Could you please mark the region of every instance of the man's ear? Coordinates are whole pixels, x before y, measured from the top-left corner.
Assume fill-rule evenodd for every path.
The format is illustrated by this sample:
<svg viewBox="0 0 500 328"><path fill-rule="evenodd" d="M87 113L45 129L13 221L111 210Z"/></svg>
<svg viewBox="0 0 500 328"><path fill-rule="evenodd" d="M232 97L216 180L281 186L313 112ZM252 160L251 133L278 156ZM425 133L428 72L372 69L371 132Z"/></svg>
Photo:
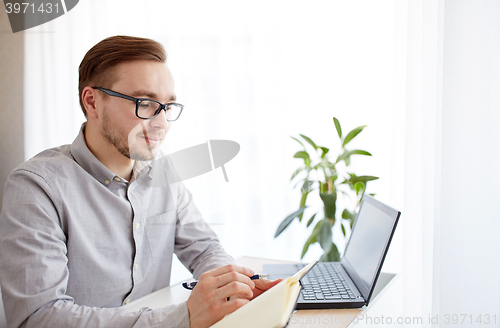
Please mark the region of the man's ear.
<svg viewBox="0 0 500 328"><path fill-rule="evenodd" d="M98 90L92 88L92 87L86 86L82 91L82 102L84 106L87 113L87 117L89 117L98 118L97 103L97 92Z"/></svg>

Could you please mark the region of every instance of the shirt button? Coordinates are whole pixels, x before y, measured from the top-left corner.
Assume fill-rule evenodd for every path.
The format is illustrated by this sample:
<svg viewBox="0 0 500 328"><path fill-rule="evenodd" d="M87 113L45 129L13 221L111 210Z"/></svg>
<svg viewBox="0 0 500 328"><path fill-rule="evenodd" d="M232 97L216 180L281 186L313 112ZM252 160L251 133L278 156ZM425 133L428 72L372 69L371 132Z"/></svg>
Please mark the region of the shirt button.
<svg viewBox="0 0 500 328"><path fill-rule="evenodd" d="M119 182L122 180L117 176L115 176L114 179L115 181Z"/></svg>
<svg viewBox="0 0 500 328"><path fill-rule="evenodd" d="M105 178L104 182L106 185L110 183L110 180L106 179Z"/></svg>
<svg viewBox="0 0 500 328"><path fill-rule="evenodd" d="M134 267L136 271L138 268L138 264L134 264L136 265Z"/></svg>
<svg viewBox="0 0 500 328"><path fill-rule="evenodd" d="M125 301L125 305L126 304L130 303L130 299L128 299Z"/></svg>
<svg viewBox="0 0 500 328"><path fill-rule="evenodd" d="M135 228L138 229L140 228L140 224L138 223L136 223Z"/></svg>

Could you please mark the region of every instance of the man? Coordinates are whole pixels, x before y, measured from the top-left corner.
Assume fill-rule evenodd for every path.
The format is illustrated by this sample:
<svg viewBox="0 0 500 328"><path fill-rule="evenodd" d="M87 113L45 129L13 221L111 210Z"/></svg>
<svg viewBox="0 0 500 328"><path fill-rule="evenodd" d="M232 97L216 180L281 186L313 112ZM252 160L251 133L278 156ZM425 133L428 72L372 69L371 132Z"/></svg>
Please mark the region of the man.
<svg viewBox="0 0 500 328"><path fill-rule="evenodd" d="M87 120L73 144L44 151L15 169L10 175L6 184L0 222L0 281L8 326L13 327L208 327L245 304L280 281L250 280L252 270L234 265L234 261L221 247L215 234L202 219L182 182L167 183L172 173L168 161L153 161L171 125L181 114L183 106L176 102L173 78L166 64L166 55L162 46L153 40L132 37L116 36L101 41L86 54L79 67L79 91L80 103ZM127 312L119 307L169 284L173 252L199 281L186 303L154 310L145 308L137 312Z"/></svg>

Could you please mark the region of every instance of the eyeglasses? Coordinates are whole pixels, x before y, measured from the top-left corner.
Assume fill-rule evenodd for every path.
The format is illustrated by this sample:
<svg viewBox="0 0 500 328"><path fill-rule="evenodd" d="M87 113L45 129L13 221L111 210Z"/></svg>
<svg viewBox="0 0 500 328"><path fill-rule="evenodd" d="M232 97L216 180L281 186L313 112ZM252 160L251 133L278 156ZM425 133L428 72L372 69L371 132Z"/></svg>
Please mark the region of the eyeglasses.
<svg viewBox="0 0 500 328"><path fill-rule="evenodd" d="M98 87L93 87L93 89L99 90L111 96L122 98L136 103L136 108L135 113L138 118L145 119L150 119L154 118L163 110L165 110L166 116L167 121L174 121L178 119L184 107L182 104L176 103L171 103L163 104L157 101L149 99L144 99L136 98L129 96L110 90Z"/></svg>

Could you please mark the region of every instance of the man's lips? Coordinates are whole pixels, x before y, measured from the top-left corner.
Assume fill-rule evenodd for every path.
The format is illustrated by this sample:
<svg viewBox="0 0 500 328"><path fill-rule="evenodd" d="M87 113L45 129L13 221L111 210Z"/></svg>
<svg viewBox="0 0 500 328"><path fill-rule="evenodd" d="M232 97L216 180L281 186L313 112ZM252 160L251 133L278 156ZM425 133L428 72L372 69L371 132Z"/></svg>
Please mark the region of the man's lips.
<svg viewBox="0 0 500 328"><path fill-rule="evenodd" d="M154 146L159 145L159 144L162 139L161 137L153 137L149 136L145 137L146 136L141 136L141 138L145 139L146 143L149 145Z"/></svg>
<svg viewBox="0 0 500 328"><path fill-rule="evenodd" d="M158 146L163 138L165 136L163 135L158 135L150 134L148 133L144 124L144 122L141 122L142 132L143 132L142 135L138 135L143 138L144 138L148 146Z"/></svg>

